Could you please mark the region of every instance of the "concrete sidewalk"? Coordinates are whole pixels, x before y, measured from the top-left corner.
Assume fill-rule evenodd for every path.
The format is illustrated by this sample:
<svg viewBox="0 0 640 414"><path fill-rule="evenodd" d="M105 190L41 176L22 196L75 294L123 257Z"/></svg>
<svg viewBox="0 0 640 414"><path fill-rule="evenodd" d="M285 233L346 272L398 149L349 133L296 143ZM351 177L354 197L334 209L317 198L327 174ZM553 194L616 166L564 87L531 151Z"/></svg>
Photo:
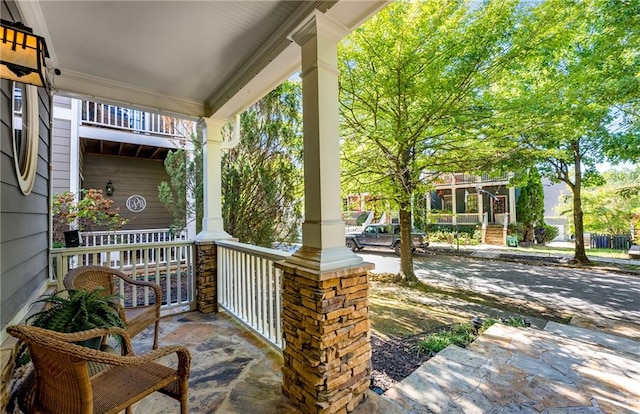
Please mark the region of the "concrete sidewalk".
<svg viewBox="0 0 640 414"><path fill-rule="evenodd" d="M448 250L452 252L460 251L463 252L470 252L473 257L496 259L507 258L511 256L516 256L541 261L547 260L556 262L561 264L566 263L574 257L573 252L539 252L529 251L524 248L512 248L504 246L489 245L485 244L475 246L465 245L460 246L443 243L431 243L432 248ZM586 249L587 256L591 260L603 264L607 264L629 266L640 266L640 260L636 259L623 259L598 256L590 252L590 249ZM573 248L574 244L567 242L553 242L548 244L549 247L558 247Z"/></svg>

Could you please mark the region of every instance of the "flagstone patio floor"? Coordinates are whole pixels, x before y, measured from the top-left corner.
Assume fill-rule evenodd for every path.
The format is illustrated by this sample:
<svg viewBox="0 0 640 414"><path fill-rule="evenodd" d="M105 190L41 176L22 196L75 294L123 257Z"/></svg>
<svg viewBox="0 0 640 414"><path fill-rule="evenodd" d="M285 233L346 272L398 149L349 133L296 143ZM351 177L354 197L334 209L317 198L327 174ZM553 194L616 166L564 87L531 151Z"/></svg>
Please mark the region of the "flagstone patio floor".
<svg viewBox="0 0 640 414"><path fill-rule="evenodd" d="M578 327L554 324L545 330L533 329L524 330L495 325L466 350L451 346L423 365L410 376L381 396L369 391L365 402L356 409L355 414L446 413L640 413L640 342ZM260 414L291 414L299 412L281 392L282 354L225 313L211 314L190 312L163 318L161 322L160 345L183 344L190 349L192 357L189 404L189 413ZM176 401L155 392L135 406L134 414L176 413L178 409ZM152 342L152 330L147 330L133 339L136 354L150 350ZM621 349L611 350L611 343Z"/></svg>

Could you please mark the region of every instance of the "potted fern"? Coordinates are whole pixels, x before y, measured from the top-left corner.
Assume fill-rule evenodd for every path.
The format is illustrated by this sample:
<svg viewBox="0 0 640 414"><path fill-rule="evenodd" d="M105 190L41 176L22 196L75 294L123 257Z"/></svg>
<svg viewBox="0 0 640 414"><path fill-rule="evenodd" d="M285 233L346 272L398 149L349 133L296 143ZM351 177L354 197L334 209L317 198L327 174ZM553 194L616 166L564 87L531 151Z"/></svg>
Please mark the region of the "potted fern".
<svg viewBox="0 0 640 414"><path fill-rule="evenodd" d="M68 289L45 295L34 303L45 303L43 310L30 316L27 320L31 325L63 333L72 333L95 328L126 327L118 312L118 295L104 295L101 291L105 289L101 287L92 291ZM26 347L21 347L17 357L18 367L30 360ZM95 340L85 341L82 345L98 349L102 338L96 338Z"/></svg>

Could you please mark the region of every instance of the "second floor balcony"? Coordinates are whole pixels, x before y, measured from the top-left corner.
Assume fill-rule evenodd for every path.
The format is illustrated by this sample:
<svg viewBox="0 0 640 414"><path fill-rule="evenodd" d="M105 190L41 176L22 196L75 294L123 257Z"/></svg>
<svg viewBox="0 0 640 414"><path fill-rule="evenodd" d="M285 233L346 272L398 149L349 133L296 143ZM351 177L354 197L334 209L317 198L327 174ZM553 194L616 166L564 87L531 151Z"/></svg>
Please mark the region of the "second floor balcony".
<svg viewBox="0 0 640 414"><path fill-rule="evenodd" d="M496 184L498 183L503 184L507 184L512 176L510 173L500 174L494 174L484 173L480 175L477 175L465 173L444 173L434 180L434 184L436 188L450 187L458 185L463 186L473 186L477 184L484 184L489 183Z"/></svg>
<svg viewBox="0 0 640 414"><path fill-rule="evenodd" d="M195 123L194 121L156 113L95 102L87 101L83 101L81 121L82 125L107 128L138 134L149 135L181 140L188 139L191 134L195 132Z"/></svg>

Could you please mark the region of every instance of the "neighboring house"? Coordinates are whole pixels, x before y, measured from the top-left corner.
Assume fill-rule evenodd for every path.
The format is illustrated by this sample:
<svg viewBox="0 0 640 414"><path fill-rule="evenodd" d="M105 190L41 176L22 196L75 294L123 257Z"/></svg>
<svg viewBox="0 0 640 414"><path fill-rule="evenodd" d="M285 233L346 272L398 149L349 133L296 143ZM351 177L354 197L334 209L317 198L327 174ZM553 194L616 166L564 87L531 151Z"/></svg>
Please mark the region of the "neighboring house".
<svg viewBox="0 0 640 414"><path fill-rule="evenodd" d="M570 190L565 183L561 182L557 183L552 183L547 179L543 178L542 181L544 192L544 208L545 212L544 219L546 224L554 226L558 228L558 235L553 241L566 241L570 239L570 229L568 223L568 218L559 214L558 207L565 196L570 194Z"/></svg>
<svg viewBox="0 0 640 414"><path fill-rule="evenodd" d="M121 230L157 229L169 227L173 221L171 214L158 199L158 185L163 181L170 181L163 164L169 150L180 148L191 149L190 136L196 133L195 121L160 115L149 112L60 96L53 96L54 112L52 176L52 189L54 194L69 191L78 194L80 190L89 188L102 189L105 196L114 200L114 208L118 208L121 216L129 221ZM195 235L195 223L191 222L193 229L188 234ZM106 188L109 183L112 190L110 195Z"/></svg>
<svg viewBox="0 0 640 414"><path fill-rule="evenodd" d="M478 176L457 173L441 175L435 182L435 190L428 195L426 202L427 208L436 224L474 224L483 223L483 213L486 213L487 227L502 225L507 215L509 224L517 222L516 206L520 189L507 186L510 176L495 177L485 174ZM553 184L543 178L545 217L545 223L557 227L560 232L554 241L563 241L568 239L567 219L558 214L557 207L562 197L567 194L568 189L564 183Z"/></svg>
<svg viewBox="0 0 640 414"><path fill-rule="evenodd" d="M446 173L438 176L434 181L435 190L426 195L426 209L429 218L434 224L449 225L471 225L480 224L482 228L482 242L487 244L506 245L507 224L516 223L516 202L519 191L512 187L507 187L511 175L495 176L484 174L479 176L462 173Z"/></svg>
<svg viewBox="0 0 640 414"><path fill-rule="evenodd" d="M435 225L482 225L484 243L501 245L505 244L504 224L517 223L516 205L521 189L507 186L512 175L493 176L487 173L479 176L461 173L446 173L438 176L434 183L434 190L425 195L424 202L429 217ZM555 226L559 229L559 234L554 240L559 241L568 240L567 218L559 216L556 210L561 199L567 192L566 185L562 183L552 184L543 178L543 185L545 201L545 223ZM345 221L352 227L356 227L356 218L365 210L364 203L372 197L368 194L351 194L343 199L343 208L345 212ZM379 222L387 222L381 218Z"/></svg>
<svg viewBox="0 0 640 414"><path fill-rule="evenodd" d="M508 186L510 175L496 176L485 174L479 176L461 173L447 173L439 176L434 182L435 188L426 198L426 208L436 224L474 224L483 223L485 212L487 224L504 224L506 219L510 223L516 223L516 208L517 192L515 188Z"/></svg>

